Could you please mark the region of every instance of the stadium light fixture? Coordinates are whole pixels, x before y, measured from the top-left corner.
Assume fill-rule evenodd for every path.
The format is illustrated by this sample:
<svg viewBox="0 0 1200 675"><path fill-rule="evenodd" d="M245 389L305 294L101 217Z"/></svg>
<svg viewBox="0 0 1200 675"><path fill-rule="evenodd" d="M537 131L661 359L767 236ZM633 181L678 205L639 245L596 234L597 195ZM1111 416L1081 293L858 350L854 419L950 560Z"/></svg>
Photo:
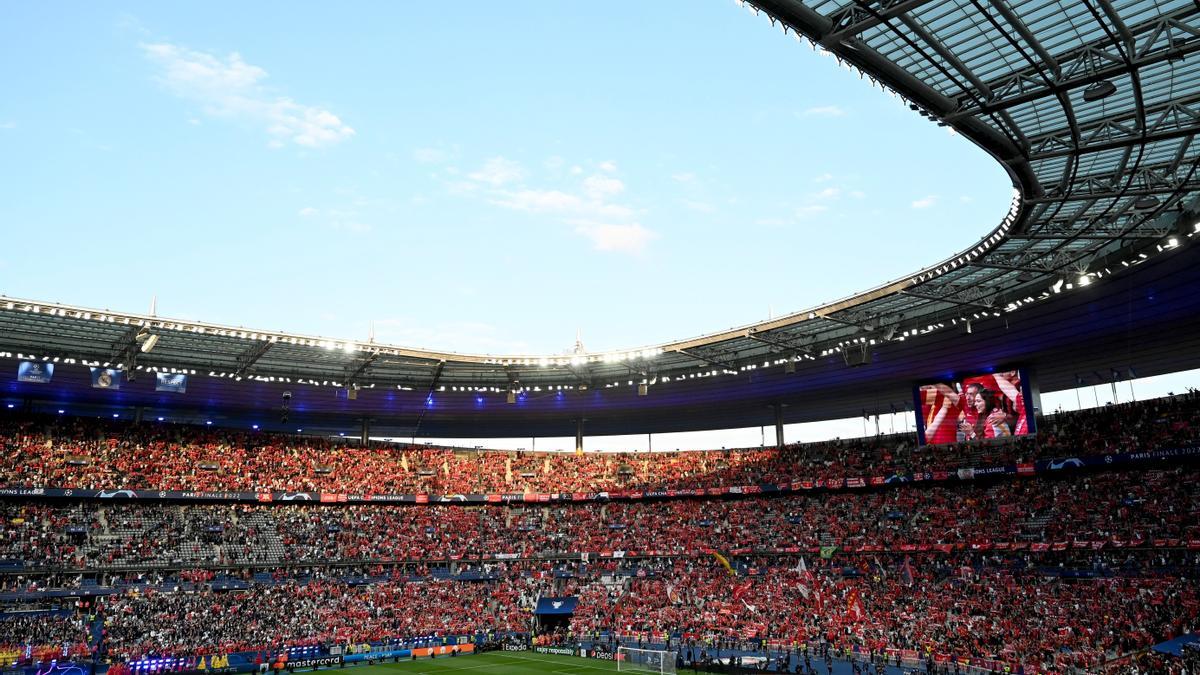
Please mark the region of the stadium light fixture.
<svg viewBox="0 0 1200 675"><path fill-rule="evenodd" d="M1091 278L1087 275L1081 275L1078 280L1078 286L1085 287L1091 284Z"/></svg>
<svg viewBox="0 0 1200 675"><path fill-rule="evenodd" d="M1146 195L1137 199L1133 204L1134 208L1141 210L1147 210L1155 208L1159 203L1159 199L1153 195Z"/></svg>
<svg viewBox="0 0 1200 675"><path fill-rule="evenodd" d="M1115 84L1109 80L1100 80L1087 87L1083 92L1082 98L1086 102L1095 102L1106 98L1116 92L1117 88Z"/></svg>
<svg viewBox="0 0 1200 675"><path fill-rule="evenodd" d="M1061 293L1065 280L1064 278L1061 278L1051 285L1052 292L1056 294Z"/></svg>

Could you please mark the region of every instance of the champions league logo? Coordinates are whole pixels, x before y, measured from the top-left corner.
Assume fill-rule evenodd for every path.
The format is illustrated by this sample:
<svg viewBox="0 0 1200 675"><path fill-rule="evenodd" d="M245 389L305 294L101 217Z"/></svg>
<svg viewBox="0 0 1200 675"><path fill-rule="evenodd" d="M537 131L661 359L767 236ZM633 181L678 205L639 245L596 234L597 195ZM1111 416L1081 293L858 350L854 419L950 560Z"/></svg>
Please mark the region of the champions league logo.
<svg viewBox="0 0 1200 675"><path fill-rule="evenodd" d="M282 493L279 498L282 501L312 501L313 499L312 495L308 493Z"/></svg>
<svg viewBox="0 0 1200 675"><path fill-rule="evenodd" d="M1051 470L1059 470L1069 468L1076 468L1084 466L1083 460L1076 458L1070 458L1061 460L1051 461L1047 467Z"/></svg>
<svg viewBox="0 0 1200 675"><path fill-rule="evenodd" d="M108 491L100 491L96 496L103 499L122 498L134 499L138 497L133 490L125 489L124 490Z"/></svg>
<svg viewBox="0 0 1200 675"><path fill-rule="evenodd" d="M54 363L42 363L30 361L21 361L18 366L18 381L22 382L37 383L49 383L53 377L54 369Z"/></svg>

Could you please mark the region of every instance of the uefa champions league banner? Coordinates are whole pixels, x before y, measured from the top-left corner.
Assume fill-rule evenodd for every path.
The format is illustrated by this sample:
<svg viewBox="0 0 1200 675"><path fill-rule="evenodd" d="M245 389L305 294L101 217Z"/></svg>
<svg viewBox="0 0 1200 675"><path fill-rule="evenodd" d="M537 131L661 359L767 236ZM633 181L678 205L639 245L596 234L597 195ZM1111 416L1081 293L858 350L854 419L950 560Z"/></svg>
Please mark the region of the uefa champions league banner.
<svg viewBox="0 0 1200 675"><path fill-rule="evenodd" d="M53 363L29 361L21 361L18 365L18 382L38 383L43 384L51 382L55 367Z"/></svg>
<svg viewBox="0 0 1200 675"><path fill-rule="evenodd" d="M94 367L90 368L91 374L91 387L101 389L119 390L121 386L121 371L114 369L98 368Z"/></svg>
<svg viewBox="0 0 1200 675"><path fill-rule="evenodd" d="M156 378L155 391L177 393L182 394L186 393L187 383L187 375L180 373L170 373L156 372Z"/></svg>

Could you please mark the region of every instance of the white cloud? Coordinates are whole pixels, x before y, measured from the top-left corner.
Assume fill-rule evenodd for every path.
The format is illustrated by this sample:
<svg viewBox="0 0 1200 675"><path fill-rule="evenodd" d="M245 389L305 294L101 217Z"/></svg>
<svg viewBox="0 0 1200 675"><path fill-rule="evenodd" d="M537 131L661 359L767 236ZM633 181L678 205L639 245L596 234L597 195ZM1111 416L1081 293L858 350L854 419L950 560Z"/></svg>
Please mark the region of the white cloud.
<svg viewBox="0 0 1200 675"><path fill-rule="evenodd" d="M680 172L672 175L672 179L679 183L686 184L693 183L696 179L696 175L691 172Z"/></svg>
<svg viewBox="0 0 1200 675"><path fill-rule="evenodd" d="M970 196L964 195L959 197L959 201L962 203L972 203L974 199Z"/></svg>
<svg viewBox="0 0 1200 675"><path fill-rule="evenodd" d="M461 180L449 181L444 185L448 194L459 196L464 195L478 193L479 184L473 182Z"/></svg>
<svg viewBox="0 0 1200 675"><path fill-rule="evenodd" d="M535 190L531 189L508 193L501 193L491 203L507 208L535 213L554 213L575 212L581 209L584 203L580 197L557 190Z"/></svg>
<svg viewBox="0 0 1200 675"><path fill-rule="evenodd" d="M635 254L642 254L651 240L657 238L657 234L638 223L618 224L592 222L587 221L575 221L576 232L589 239L597 250Z"/></svg>
<svg viewBox="0 0 1200 675"><path fill-rule="evenodd" d="M615 177L596 175L590 176L583 181L583 188L585 193L591 198L595 200L600 200L620 193L624 191L625 187L624 183Z"/></svg>
<svg viewBox="0 0 1200 675"><path fill-rule="evenodd" d="M361 234L369 232L373 229L372 225L355 220L332 220L329 225L337 230Z"/></svg>
<svg viewBox="0 0 1200 675"><path fill-rule="evenodd" d="M17 128L16 122L12 121L5 121L0 123L0 129L8 130Z"/></svg>
<svg viewBox="0 0 1200 675"><path fill-rule="evenodd" d="M519 163L499 156L487 160L481 170L468 174L469 178L475 181L489 184L498 187L506 184L520 181L524 178L525 172Z"/></svg>
<svg viewBox="0 0 1200 675"><path fill-rule="evenodd" d="M709 203L697 200L683 199L681 202L685 208L702 213L710 213L715 211L715 207Z"/></svg>
<svg viewBox="0 0 1200 675"><path fill-rule="evenodd" d="M853 190L848 192L848 196L854 199L866 199L866 193L860 190Z"/></svg>
<svg viewBox="0 0 1200 675"><path fill-rule="evenodd" d="M828 206L821 204L811 204L809 205L801 206L796 208L795 214L798 219L802 219L828 211Z"/></svg>
<svg viewBox="0 0 1200 675"><path fill-rule="evenodd" d="M636 213L632 207L612 201L627 190L625 183L613 174L617 168L615 162L607 161L597 164L599 171L581 179L572 177L581 175L584 169L573 164L568 171L571 177L562 176L561 168L568 165L560 157L552 157L545 162L545 169L563 183L552 187L526 184L527 172L520 164L502 157L495 157L486 161L482 168L468 175L469 181L461 184L448 184L446 189L463 196L474 194L498 207L526 213L543 215L573 228L576 233L589 239L597 250L639 254L658 234L635 221Z"/></svg>
<svg viewBox="0 0 1200 675"><path fill-rule="evenodd" d="M811 107L803 111L802 116L837 117L845 116L846 111L840 107L835 105L827 105L823 106Z"/></svg>
<svg viewBox="0 0 1200 675"><path fill-rule="evenodd" d="M789 220L781 218L772 217L756 219L755 224L762 226L778 227L792 224Z"/></svg>
<svg viewBox="0 0 1200 675"><path fill-rule="evenodd" d="M358 234L365 234L373 229L372 225L363 221L359 210L353 206L346 208L333 208L319 209L309 205L298 210L297 215L306 220L334 230ZM356 201L356 206L362 206L365 202Z"/></svg>
<svg viewBox="0 0 1200 675"><path fill-rule="evenodd" d="M599 199L586 199L576 194L555 190L526 189L513 192L497 192L491 203L506 208L533 213L568 216L581 216L594 218L617 219L630 218L633 214L633 210L622 205L609 203Z"/></svg>
<svg viewBox="0 0 1200 675"><path fill-rule="evenodd" d="M266 69L246 63L236 51L224 58L166 43L141 44L146 56L162 68L161 82L173 93L183 99L198 103L208 116L245 122L264 127L271 138L270 145L275 148L290 143L306 147L321 147L335 144L353 136L356 131L327 109L298 103L290 98L269 93L262 85L267 76Z"/></svg>
<svg viewBox="0 0 1200 675"><path fill-rule="evenodd" d="M413 159L418 162L427 164L436 163L441 163L445 161L449 158L449 154L444 150L437 148L418 148L413 150Z"/></svg>
<svg viewBox="0 0 1200 675"><path fill-rule="evenodd" d="M935 205L938 198L934 195L930 195L913 201L911 205L913 209L924 209L929 208Z"/></svg>
<svg viewBox="0 0 1200 675"><path fill-rule="evenodd" d="M834 178L833 174L829 173L823 173L814 178L813 180L818 183L827 182Z"/></svg>
<svg viewBox="0 0 1200 675"><path fill-rule="evenodd" d="M832 186L823 189L814 195L813 196L814 198L822 200L836 200L842 195L842 188Z"/></svg>

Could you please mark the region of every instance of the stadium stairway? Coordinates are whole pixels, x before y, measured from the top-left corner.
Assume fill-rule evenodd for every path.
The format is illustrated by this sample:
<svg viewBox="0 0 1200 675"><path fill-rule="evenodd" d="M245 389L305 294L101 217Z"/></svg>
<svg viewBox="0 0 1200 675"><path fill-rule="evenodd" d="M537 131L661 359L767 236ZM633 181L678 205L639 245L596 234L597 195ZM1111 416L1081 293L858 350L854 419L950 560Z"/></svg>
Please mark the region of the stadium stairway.
<svg viewBox="0 0 1200 675"><path fill-rule="evenodd" d="M1041 541L1044 537L1044 532L1051 519L1048 515L1034 516L1020 525L1021 530L1016 536L1018 540L1034 542Z"/></svg>
<svg viewBox="0 0 1200 675"><path fill-rule="evenodd" d="M286 557L286 549L278 533L276 525L265 512L259 511L245 515L237 521L239 531L248 532L252 531L256 534L254 541L245 542L249 547L249 557L253 558L253 562L278 564ZM247 560L247 556L241 555L242 543L224 545L225 552L228 559L242 561Z"/></svg>

